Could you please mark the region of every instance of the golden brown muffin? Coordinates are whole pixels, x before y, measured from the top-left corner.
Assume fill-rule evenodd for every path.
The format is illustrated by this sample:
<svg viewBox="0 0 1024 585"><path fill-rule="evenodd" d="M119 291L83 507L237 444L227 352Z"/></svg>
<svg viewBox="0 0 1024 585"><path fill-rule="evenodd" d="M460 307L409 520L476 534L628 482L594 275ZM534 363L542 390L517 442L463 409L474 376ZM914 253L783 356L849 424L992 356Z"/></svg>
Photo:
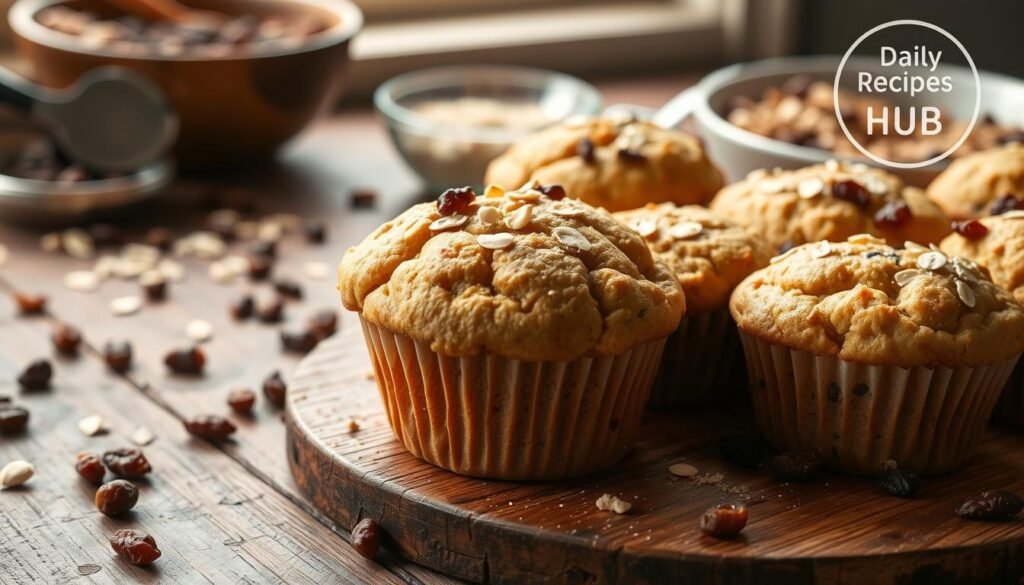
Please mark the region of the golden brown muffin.
<svg viewBox="0 0 1024 585"><path fill-rule="evenodd" d="M792 171L756 171L743 180L724 188L711 203L711 209L720 215L763 234L771 245L780 248L823 240L842 241L856 234L869 233L885 239L892 245L900 245L907 240L925 243L937 243L950 232L949 221L939 208L918 189L907 186L895 175L862 164L833 161Z"/></svg>
<svg viewBox="0 0 1024 585"><path fill-rule="evenodd" d="M929 184L926 194L941 207L949 217L956 219L981 217L989 214L995 202L1008 194L1024 200L1024 144L1014 143L1003 147L980 152L954 161Z"/></svg>
<svg viewBox="0 0 1024 585"><path fill-rule="evenodd" d="M684 133L664 129L649 123L622 118L604 117L560 124L537 133L512 146L506 153L494 160L488 168L486 181L511 190L532 179L544 184L561 184L572 195L594 206L616 211L638 208L648 203L706 204L723 185L723 174L707 157L698 139Z"/></svg>
<svg viewBox="0 0 1024 585"><path fill-rule="evenodd" d="M834 468L860 474L875 474L895 461L903 469L923 473L941 473L960 467L972 454L1004 386L1024 347L1024 309L1005 291L990 281L985 270L972 262L908 242L904 251L864 234L843 243L822 242L800 246L773 260L772 265L749 276L735 291L729 307L740 329L751 380L751 393L759 429L781 450L814 452Z"/></svg>
<svg viewBox="0 0 1024 585"><path fill-rule="evenodd" d="M668 339L658 378L655 383L649 405L654 407L702 405L731 398L743 384L742 354L735 324L728 314L729 297L735 287L752 272L767 265L773 254L771 247L748 230L718 216L705 208L697 206L678 207L670 203L650 204L641 209L613 214L620 220L644 236L655 258L668 266L682 285L686 298L687 312L675 333Z"/></svg>

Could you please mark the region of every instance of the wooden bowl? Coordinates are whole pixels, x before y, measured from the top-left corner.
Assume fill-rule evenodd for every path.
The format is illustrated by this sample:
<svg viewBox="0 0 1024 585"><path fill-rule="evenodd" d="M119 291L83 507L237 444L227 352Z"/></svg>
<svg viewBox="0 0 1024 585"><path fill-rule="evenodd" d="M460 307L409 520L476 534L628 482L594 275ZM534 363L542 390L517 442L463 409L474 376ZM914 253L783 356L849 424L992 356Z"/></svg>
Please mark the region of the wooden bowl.
<svg viewBox="0 0 1024 585"><path fill-rule="evenodd" d="M189 0L185 3L198 8L215 9L228 14L291 17L306 15L322 19L328 27L294 47L268 43L254 44L245 51L223 57L121 55L108 46L91 47L81 43L77 37L48 29L35 19L42 9L57 5L92 11L104 16L117 15L101 0L18 0L8 14L18 52L30 65L29 75L39 83L58 88L69 86L82 74L96 67L118 65L138 71L160 84L176 108L181 123L180 136L175 151L180 165L191 168L236 165L263 159L303 129L320 112L330 106L340 92L347 63L349 42L362 26L362 14L355 5L345 0Z"/></svg>

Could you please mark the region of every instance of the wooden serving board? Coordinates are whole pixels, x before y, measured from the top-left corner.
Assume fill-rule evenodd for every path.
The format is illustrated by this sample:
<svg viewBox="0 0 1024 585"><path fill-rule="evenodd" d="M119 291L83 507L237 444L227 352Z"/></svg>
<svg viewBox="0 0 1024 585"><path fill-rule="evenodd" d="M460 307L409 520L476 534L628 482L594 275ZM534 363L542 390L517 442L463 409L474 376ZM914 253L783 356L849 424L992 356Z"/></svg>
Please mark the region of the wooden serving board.
<svg viewBox="0 0 1024 585"><path fill-rule="evenodd" d="M386 546L411 560L469 581L493 583L773 583L884 584L1016 583L1024 573L1024 520L990 523L961 520L953 511L965 496L993 488L1024 493L1024 437L1003 429L991 430L973 463L958 474L925 480L917 497L909 501L886 494L870 479L824 474L814 483L778 483L769 472L745 470L722 461L717 454L718 438L752 432L751 420L727 413L649 414L634 452L608 472L574 480L546 483L488 481L455 475L414 458L393 438L373 380L370 361L354 319L349 316L347 329L324 343L302 362L290 383L286 416L290 466L299 486L322 512L347 529L364 517L374 518L387 532ZM699 517L712 504L742 501L750 508L750 522L739 540L725 541L705 536L698 528ZM594 502L605 492L633 502L633 509L624 516L598 510ZM699 480L671 476L667 467L683 461L700 469ZM352 434L345 423L351 416L361 428Z"/></svg>

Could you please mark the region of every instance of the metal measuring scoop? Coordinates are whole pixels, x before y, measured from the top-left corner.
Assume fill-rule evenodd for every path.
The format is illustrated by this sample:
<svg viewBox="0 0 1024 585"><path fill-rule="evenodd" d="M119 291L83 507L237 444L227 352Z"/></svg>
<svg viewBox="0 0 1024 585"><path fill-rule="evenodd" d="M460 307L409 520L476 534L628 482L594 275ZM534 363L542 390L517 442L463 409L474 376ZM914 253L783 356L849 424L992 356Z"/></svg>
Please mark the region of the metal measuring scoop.
<svg viewBox="0 0 1024 585"><path fill-rule="evenodd" d="M104 67L86 73L71 87L61 90L48 89L37 85L4 68L0 68L0 101L26 113L41 121L51 133L63 155L70 161L77 162L89 169L101 173L134 171L164 158L175 141L178 127L176 113L158 85L138 74L119 67Z"/></svg>

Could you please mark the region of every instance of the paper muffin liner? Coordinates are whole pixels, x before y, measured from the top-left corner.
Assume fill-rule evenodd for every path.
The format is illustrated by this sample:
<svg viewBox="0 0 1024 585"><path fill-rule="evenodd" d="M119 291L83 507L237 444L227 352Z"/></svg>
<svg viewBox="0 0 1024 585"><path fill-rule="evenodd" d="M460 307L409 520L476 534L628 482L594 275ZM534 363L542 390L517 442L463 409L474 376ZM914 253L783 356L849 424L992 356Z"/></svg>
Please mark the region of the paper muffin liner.
<svg viewBox="0 0 1024 585"><path fill-rule="evenodd" d="M496 356L450 357L431 350L430 345L393 332L361 319L364 333L388 419L397 438L415 456L456 473L487 478L525 480L556 479L584 474L611 466L627 453L636 434L664 346L664 339L643 344L621 354L559 362L524 361Z"/></svg>
<svg viewBox="0 0 1024 585"><path fill-rule="evenodd" d="M1001 422L1018 426L1024 426L1024 360L1022 360L1013 371L1007 384L994 410L993 418Z"/></svg>
<svg viewBox="0 0 1024 585"><path fill-rule="evenodd" d="M735 324L727 308L715 311L689 313L684 316L678 329L667 339L658 375L652 387L648 407L671 408L719 403L735 395L744 382L745 372L741 345Z"/></svg>
<svg viewBox="0 0 1024 585"><path fill-rule="evenodd" d="M891 459L902 469L930 475L951 471L963 465L973 454L1001 392L1019 358L998 364L972 367L917 367L909 368L851 363L832 356L820 356L774 344L740 331L746 357L754 411L759 430L777 448L783 451L816 452L828 466L841 471L867 475L877 475Z"/></svg>

